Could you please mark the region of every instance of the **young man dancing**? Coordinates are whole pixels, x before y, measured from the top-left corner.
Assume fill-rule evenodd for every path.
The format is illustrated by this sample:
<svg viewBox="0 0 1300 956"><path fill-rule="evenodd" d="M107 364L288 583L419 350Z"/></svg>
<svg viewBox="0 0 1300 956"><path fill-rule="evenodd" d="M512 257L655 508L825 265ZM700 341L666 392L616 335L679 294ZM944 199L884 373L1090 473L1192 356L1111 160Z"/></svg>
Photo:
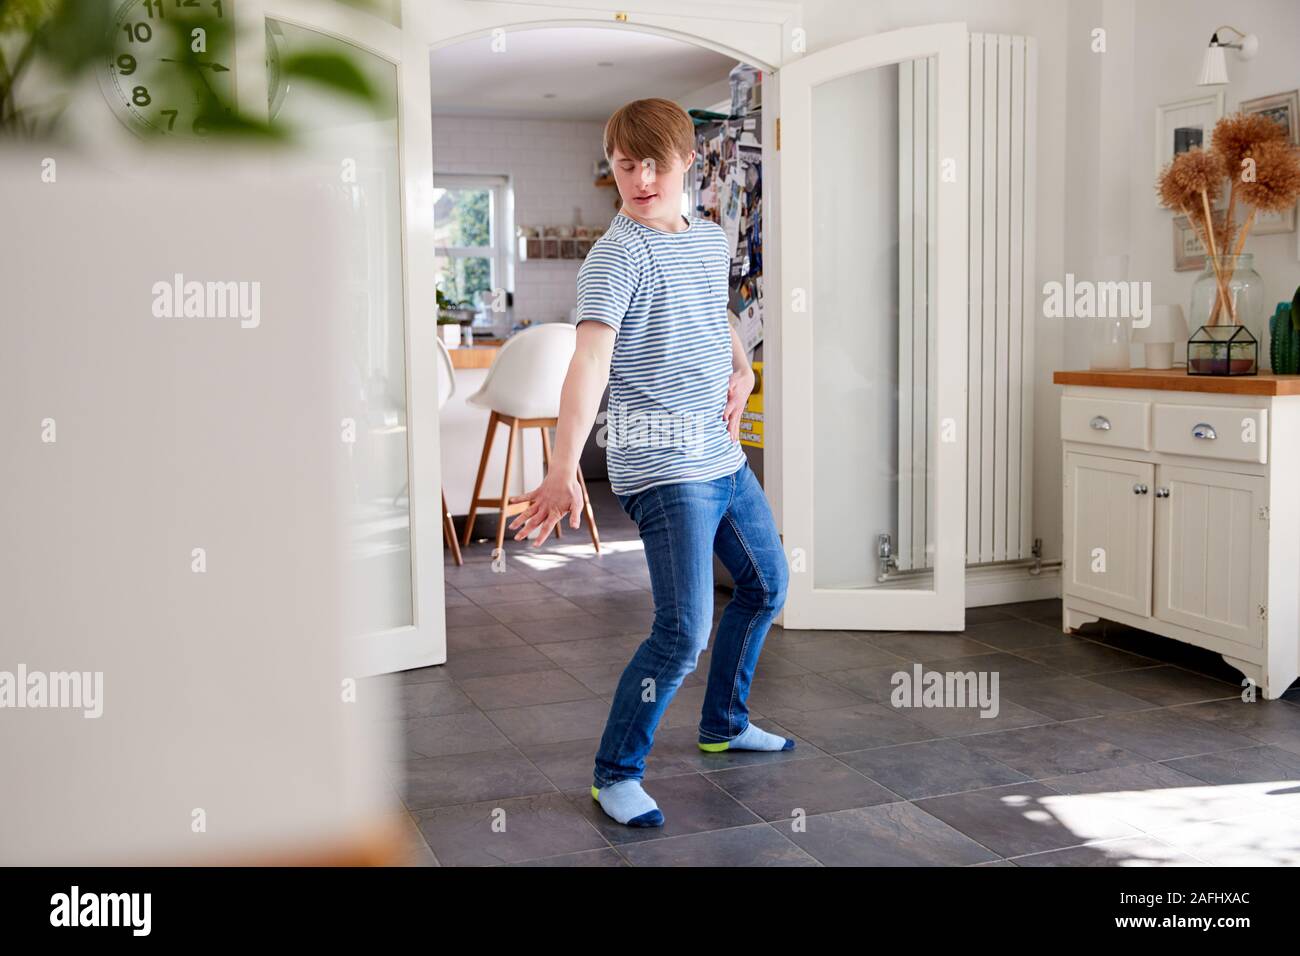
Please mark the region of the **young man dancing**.
<svg viewBox="0 0 1300 956"><path fill-rule="evenodd" d="M594 243L577 276L577 345L564 382L551 467L539 487L513 499L531 502L509 525L517 541L538 530L532 545L539 546L567 512L572 528L578 528L583 503L575 469L608 381L607 459L612 491L640 531L650 575L655 608L652 630L621 675L595 761L592 794L609 817L629 826L662 826L663 814L640 784L656 727L684 677L693 671L710 635L714 602L713 557L715 552L735 581L734 595L721 616L711 658L698 738L701 750L790 750L795 741L766 732L749 722L746 702L753 673L767 632L786 597L788 566L769 505L739 443L740 416L755 379L727 315L730 246L722 227L706 219L681 215L683 179L695 160L693 121L680 107L667 99L636 100L617 110L605 125L604 144L623 204L605 233Z"/></svg>

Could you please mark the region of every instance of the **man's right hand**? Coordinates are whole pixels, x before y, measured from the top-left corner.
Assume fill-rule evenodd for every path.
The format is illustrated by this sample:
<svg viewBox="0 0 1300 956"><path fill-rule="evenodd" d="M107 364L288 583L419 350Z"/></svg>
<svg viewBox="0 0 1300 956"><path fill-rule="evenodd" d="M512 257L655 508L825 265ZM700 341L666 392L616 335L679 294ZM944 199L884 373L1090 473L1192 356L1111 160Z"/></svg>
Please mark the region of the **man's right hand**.
<svg viewBox="0 0 1300 956"><path fill-rule="evenodd" d="M510 497L509 502L529 501L531 507L517 515L507 527L512 530L519 529L513 540L520 540L528 536L535 529L541 529L532 543L532 547L538 547L547 539L557 523L568 513L570 526L575 529L580 528L580 518L583 508L582 489L577 479L576 467L571 469L553 468L534 491Z"/></svg>

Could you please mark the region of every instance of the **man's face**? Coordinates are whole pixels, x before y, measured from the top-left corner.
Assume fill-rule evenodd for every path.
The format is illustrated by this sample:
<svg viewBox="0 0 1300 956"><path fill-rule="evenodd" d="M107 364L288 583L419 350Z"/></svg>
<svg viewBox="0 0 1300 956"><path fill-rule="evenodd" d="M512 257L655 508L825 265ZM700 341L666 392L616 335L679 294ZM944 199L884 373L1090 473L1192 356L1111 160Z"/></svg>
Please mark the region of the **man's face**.
<svg viewBox="0 0 1300 956"><path fill-rule="evenodd" d="M681 209L681 197L685 172L695 160L694 150L685 157L673 156L672 163L668 168L658 167L653 159L636 159L626 156L616 147L610 159L618 189L625 206L648 218L672 218Z"/></svg>

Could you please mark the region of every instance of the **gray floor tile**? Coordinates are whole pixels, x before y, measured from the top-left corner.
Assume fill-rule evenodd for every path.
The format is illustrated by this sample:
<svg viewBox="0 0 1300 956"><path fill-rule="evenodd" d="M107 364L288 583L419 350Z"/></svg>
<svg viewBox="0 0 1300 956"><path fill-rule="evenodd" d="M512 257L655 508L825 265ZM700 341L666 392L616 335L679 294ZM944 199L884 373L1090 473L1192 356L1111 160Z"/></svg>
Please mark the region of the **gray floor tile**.
<svg viewBox="0 0 1300 956"><path fill-rule="evenodd" d="M778 652L781 657L806 671L819 672L861 668L901 663L902 658L858 636L845 632L831 632L835 635L822 640L786 644Z"/></svg>
<svg viewBox="0 0 1300 956"><path fill-rule="evenodd" d="M951 738L943 738L869 750L838 754L838 759L906 799L917 799L1025 781L1029 779L1026 775Z"/></svg>
<svg viewBox="0 0 1300 956"><path fill-rule="evenodd" d="M462 713L474 710L474 704L466 694L452 682L447 681L401 684L398 699L399 714L405 718Z"/></svg>
<svg viewBox="0 0 1300 956"><path fill-rule="evenodd" d="M552 792L557 788L520 753L513 749L496 750L409 760L395 783L404 803L410 811L481 801Z"/></svg>
<svg viewBox="0 0 1300 956"><path fill-rule="evenodd" d="M425 811L414 814L416 822L431 849L444 866L489 865L517 862L579 851L608 848L608 844L575 809L572 802L559 792L471 804Z"/></svg>
<svg viewBox="0 0 1300 956"><path fill-rule="evenodd" d="M910 719L909 715L882 704L863 702L849 706L812 711L782 711L776 719L795 734L827 753L837 754L930 739L937 736L933 731Z"/></svg>
<svg viewBox="0 0 1300 956"><path fill-rule="evenodd" d="M1097 771L1043 779L1040 783L1069 798L1054 804L1062 815L1069 816L1077 806L1087 813L1100 813L1147 833L1185 824L1224 818L1258 810L1253 794L1237 793L1230 789L1207 786L1202 782L1163 763L1146 762Z"/></svg>
<svg viewBox="0 0 1300 956"><path fill-rule="evenodd" d="M530 672L558 668L557 663L530 645L486 648L474 651L463 651L453 656L449 654L447 663L443 665L454 680L464 680L479 677Z"/></svg>
<svg viewBox="0 0 1300 956"><path fill-rule="evenodd" d="M1169 767L1216 786L1231 787L1244 794L1255 794L1259 809L1295 814L1300 811L1300 755L1274 746L1264 745L1167 761Z"/></svg>
<svg viewBox="0 0 1300 956"><path fill-rule="evenodd" d="M1054 723L1051 718L1009 700L1001 699L999 694L997 712L992 716L983 716L987 712L978 707L916 707L896 708L897 712L926 729L931 737L941 736L962 738L1014 729Z"/></svg>
<svg viewBox="0 0 1300 956"><path fill-rule="evenodd" d="M1205 867L1206 863L1151 836L1140 836L1097 842L1089 845L1017 857L1011 862L1020 867Z"/></svg>
<svg viewBox="0 0 1300 956"><path fill-rule="evenodd" d="M606 664L618 664L625 667L646 637L639 635L620 635L618 636L590 638L542 643L534 645L538 651L559 666L569 669Z"/></svg>
<svg viewBox="0 0 1300 956"><path fill-rule="evenodd" d="M819 866L818 862L771 826L759 824L668 838L621 846L621 852L636 866L663 867L668 866L743 867L794 866Z"/></svg>
<svg viewBox="0 0 1300 956"><path fill-rule="evenodd" d="M504 625L495 623L490 625L450 627L447 633L447 647L449 660L454 656L465 652L505 646L523 646L525 641Z"/></svg>
<svg viewBox="0 0 1300 956"><path fill-rule="evenodd" d="M871 807L845 810L807 817L802 833L790 823L773 826L826 866L941 866L962 865L997 860L995 853L914 804L900 801Z"/></svg>
<svg viewBox="0 0 1300 956"><path fill-rule="evenodd" d="M1300 866L1300 817L1265 811L1215 821L1191 824L1157 832L1154 836L1178 849L1218 866L1268 866L1291 867Z"/></svg>
<svg viewBox="0 0 1300 956"><path fill-rule="evenodd" d="M603 849L590 850L539 859L506 864L515 867L626 867L631 865L618 851L610 847Z"/></svg>
<svg viewBox="0 0 1300 956"><path fill-rule="evenodd" d="M1148 702L1083 678L1067 676L1041 680L1015 681L1001 691L1004 698L1041 713L1055 720L1062 721L1113 713L1151 709L1153 705Z"/></svg>
<svg viewBox="0 0 1300 956"><path fill-rule="evenodd" d="M646 633L635 621L623 616L612 619L589 614L579 608L579 613L573 616L532 620L518 620L510 623L510 629L528 643L537 645L618 636L640 631L643 639Z"/></svg>
<svg viewBox="0 0 1300 956"><path fill-rule="evenodd" d="M427 717L417 717L403 721L402 736L406 759L478 752L513 747L510 742L483 713L476 709L469 712Z"/></svg>
<svg viewBox="0 0 1300 956"><path fill-rule="evenodd" d="M519 746L588 738L601 735L610 710L610 703L598 697L587 699L490 711L486 714L512 742Z"/></svg>
<svg viewBox="0 0 1300 956"><path fill-rule="evenodd" d="M782 677L755 677L751 684L749 704L761 711L787 710L812 711L846 706L866 702L863 697L821 676L813 674L801 674Z"/></svg>
<svg viewBox="0 0 1300 956"><path fill-rule="evenodd" d="M1189 672L1173 666L1155 666L1140 669L1092 675L1088 679L1160 706L1165 706L1221 699L1238 696L1238 690L1229 684Z"/></svg>
<svg viewBox="0 0 1300 956"><path fill-rule="evenodd" d="M1020 652L1022 656L1046 665L1059 671L1076 676L1083 676L1148 667L1158 662L1108 646L1084 640L1076 640L1072 643L1025 649Z"/></svg>
<svg viewBox="0 0 1300 956"><path fill-rule="evenodd" d="M963 744L976 752L1001 762L1033 779L1098 770L1128 764L1143 762L1143 756L1126 750L1106 740L1083 733L1073 724L1056 724L963 737Z"/></svg>
<svg viewBox="0 0 1300 956"><path fill-rule="evenodd" d="M526 673L462 679L457 683L476 706L484 710L493 710L586 699L595 696L592 691L564 670L556 669Z"/></svg>
<svg viewBox="0 0 1300 956"><path fill-rule="evenodd" d="M484 586L463 586L460 591L476 605L486 608L496 604L524 601L545 600L555 596L553 592L544 585L530 579L514 579L509 582L498 583Z"/></svg>
<svg viewBox="0 0 1300 956"><path fill-rule="evenodd" d="M965 636L1000 650L1017 652L1025 648L1066 644L1080 639L1064 633L1058 628L1042 622L1012 617L1003 617L982 623L973 621L968 609Z"/></svg>
<svg viewBox="0 0 1300 956"><path fill-rule="evenodd" d="M1252 746L1258 742L1250 738L1168 709L1086 718L1070 722L1069 727L1152 760L1164 760Z"/></svg>
<svg viewBox="0 0 1300 956"><path fill-rule="evenodd" d="M942 820L1002 857L1008 857L1080 845L1096 840L1139 835L1134 828L1088 806L1081 806L1077 810L1055 791L1040 783L1028 782L915 801L916 806Z"/></svg>
<svg viewBox="0 0 1300 956"><path fill-rule="evenodd" d="M1224 700L1172 707L1171 712L1188 716L1250 737L1256 740L1294 750L1300 742L1300 707L1281 700L1266 700L1259 698L1252 702L1243 702L1238 697Z"/></svg>
<svg viewBox="0 0 1300 956"><path fill-rule="evenodd" d="M997 649L962 634L934 632L905 632L890 634L872 634L866 637L869 642L905 660L926 662L964 656L988 653Z"/></svg>
<svg viewBox="0 0 1300 956"><path fill-rule="evenodd" d="M766 821L785 822L797 817L898 801L899 796L833 757L819 757L807 760L724 770L711 773L708 778Z"/></svg>

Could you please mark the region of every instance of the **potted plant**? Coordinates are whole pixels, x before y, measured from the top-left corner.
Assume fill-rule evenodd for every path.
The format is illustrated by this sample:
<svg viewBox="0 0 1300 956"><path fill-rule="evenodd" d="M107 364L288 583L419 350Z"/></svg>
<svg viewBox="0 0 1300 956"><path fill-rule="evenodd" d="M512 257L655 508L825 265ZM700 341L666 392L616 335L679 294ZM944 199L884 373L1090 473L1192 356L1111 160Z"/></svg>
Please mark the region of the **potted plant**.
<svg viewBox="0 0 1300 956"><path fill-rule="evenodd" d="M462 327L472 321L475 313L466 303L456 303L449 299L441 289L436 289L438 312L437 324L440 336L447 348L455 348L460 346L462 338Z"/></svg>
<svg viewBox="0 0 1300 956"><path fill-rule="evenodd" d="M1261 327L1262 283L1243 247L1258 211L1283 211L1300 198L1300 153L1290 145L1283 127L1265 115L1238 113L1223 117L1215 126L1210 149L1194 148L1180 154L1162 170L1157 186L1162 205L1185 215L1206 247L1206 269L1193 287L1191 320L1198 328L1189 341L1188 374L1249 374L1257 372L1259 343L1266 333ZM1227 209L1217 212L1212 209L1228 179ZM1244 222L1237 226L1236 209L1240 203L1247 211ZM1258 336L1249 329L1252 324L1259 330Z"/></svg>

